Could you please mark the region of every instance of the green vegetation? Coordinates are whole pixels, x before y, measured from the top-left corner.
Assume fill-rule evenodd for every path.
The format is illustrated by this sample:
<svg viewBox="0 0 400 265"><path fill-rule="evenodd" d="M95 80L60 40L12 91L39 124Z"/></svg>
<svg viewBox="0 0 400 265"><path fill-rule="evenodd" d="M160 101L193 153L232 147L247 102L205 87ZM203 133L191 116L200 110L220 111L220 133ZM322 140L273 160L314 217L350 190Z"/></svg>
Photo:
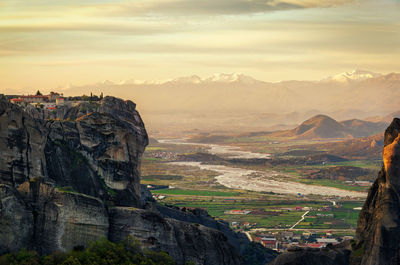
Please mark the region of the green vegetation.
<svg viewBox="0 0 400 265"><path fill-rule="evenodd" d="M79 193L73 189L74 188L70 186L66 186L60 187L58 186L56 187L59 191L63 192L72 193Z"/></svg>
<svg viewBox="0 0 400 265"><path fill-rule="evenodd" d="M361 205L361 203L351 202L342 202L340 208L334 208L330 210L322 211L311 211L306 217L296 228L302 228L325 229L352 229L356 228L359 212L360 211L352 209Z"/></svg>
<svg viewBox="0 0 400 265"><path fill-rule="evenodd" d="M345 190L357 191L361 191L362 192L367 190L369 188L367 187L366 187L350 185L345 184L344 182L326 179L299 179L298 182L311 185L325 186L332 187Z"/></svg>
<svg viewBox="0 0 400 265"><path fill-rule="evenodd" d="M143 160L148 161L161 161L162 159L161 158L147 157L143 157Z"/></svg>
<svg viewBox="0 0 400 265"><path fill-rule="evenodd" d="M307 195L301 198L295 194L277 194L267 190L260 192L227 188L216 181L217 172L209 170L203 170L197 167L183 166L165 162L165 160L155 159L155 153L162 148L166 152L170 152L178 154L196 154L202 152L206 152L203 146L163 144L156 144L153 149L146 150L146 160L142 162L143 184L168 185L176 187L175 189L152 190L153 194L167 195L160 203L181 207L198 208L205 209L213 218L225 220L238 230L266 229L270 231L274 229L287 229L295 224L307 210L301 209L296 210L296 207L308 207L312 210L296 228L308 231L310 229L333 230L344 235L354 235L359 210L353 209L362 205L363 201L350 200L346 201L335 199L336 203L340 204L340 208L335 208L326 196L314 195ZM300 140L296 141L282 141L278 139L256 136L251 139L256 141L225 141L224 145L231 144L245 150L255 152L265 152L273 154L271 162L265 164L239 163L219 162L223 165L268 173L272 171L283 173L271 177L280 181L290 181L321 186L321 189L328 186L340 189L355 191L365 191L369 188L345 183L346 175L342 179L334 180L323 178L311 179L311 175L324 169L341 166L350 166L374 170L380 166L375 160L353 160L341 162L315 163L305 163L304 158L322 151L330 151L320 148L311 148L316 144L324 143L321 141ZM274 163L274 159L282 159L280 154L295 150L309 150L302 155L290 157L282 163ZM236 214L230 210L243 210L243 214ZM309 218L317 213L326 214ZM202 157L198 155L198 162L202 162ZM337 171L332 170L334 175Z"/></svg>
<svg viewBox="0 0 400 265"><path fill-rule="evenodd" d="M237 194L239 193L227 192L216 191L198 190L191 190L173 189L159 189L161 190L157 190L151 191L155 194L177 195L197 196L214 196L231 197L239 195Z"/></svg>
<svg viewBox="0 0 400 265"><path fill-rule="evenodd" d="M158 252L147 250L143 250L139 242L132 237L128 237L125 241L118 243L114 243L104 239L93 243L86 249L82 246L76 246L73 250L66 253L58 252L45 256L39 256L36 252L23 249L17 253L6 254L0 257L0 265L18 265L22 264L39 265L56 265L60 264L65 265L117 265L121 264L144 265L176 265L176 263L166 252ZM187 263L188 265L194 263Z"/></svg>
<svg viewBox="0 0 400 265"><path fill-rule="evenodd" d="M107 186L107 185L104 180L100 177L97 178L101 181L101 182L104 188L107 192L108 194L112 196L116 196L117 194L117 192L113 189Z"/></svg>
<svg viewBox="0 0 400 265"><path fill-rule="evenodd" d="M326 202L300 201L270 200L266 198L262 199L245 199L241 193L239 193L235 198L211 197L207 199L204 197L182 196L170 196L161 202L166 204L170 204L181 207L200 208L206 209L209 214L216 218L225 220L229 222L248 222L252 224L257 223L253 227L262 228L286 228L291 226L297 222L305 212L294 210L290 211L286 209L289 208L294 209L296 206L317 208L326 206L330 204ZM228 214L232 210L243 210L252 211L248 214Z"/></svg>
<svg viewBox="0 0 400 265"><path fill-rule="evenodd" d="M150 181L161 180L182 180L183 178L183 176L179 175L149 175L145 176L142 176L141 179L144 180Z"/></svg>
<svg viewBox="0 0 400 265"><path fill-rule="evenodd" d="M166 148L155 146L148 146L150 147L146 147L146 151L156 151L165 150Z"/></svg>

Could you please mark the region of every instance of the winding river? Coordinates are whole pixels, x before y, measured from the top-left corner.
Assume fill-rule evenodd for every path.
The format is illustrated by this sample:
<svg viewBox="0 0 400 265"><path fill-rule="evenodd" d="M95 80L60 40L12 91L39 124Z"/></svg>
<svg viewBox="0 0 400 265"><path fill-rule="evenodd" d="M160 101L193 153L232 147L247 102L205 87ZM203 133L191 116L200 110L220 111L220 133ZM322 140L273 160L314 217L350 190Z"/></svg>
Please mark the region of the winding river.
<svg viewBox="0 0 400 265"><path fill-rule="evenodd" d="M272 192L282 194L299 194L308 195L312 194L326 196L350 197L354 198L358 197L362 198L366 197L367 193L351 191L325 186L309 185L296 182L286 181L282 181L279 177L285 174L274 171L259 171L221 165L202 164L201 162L169 162L175 165L197 167L203 170L209 170L219 173L215 180L220 184L230 188L256 191L261 192ZM270 158L270 154L263 154L246 151L242 151L237 147L209 144L203 144L187 142L181 139L167 140L159 140L160 143L171 144L178 144L197 145L206 147L209 153L229 158Z"/></svg>

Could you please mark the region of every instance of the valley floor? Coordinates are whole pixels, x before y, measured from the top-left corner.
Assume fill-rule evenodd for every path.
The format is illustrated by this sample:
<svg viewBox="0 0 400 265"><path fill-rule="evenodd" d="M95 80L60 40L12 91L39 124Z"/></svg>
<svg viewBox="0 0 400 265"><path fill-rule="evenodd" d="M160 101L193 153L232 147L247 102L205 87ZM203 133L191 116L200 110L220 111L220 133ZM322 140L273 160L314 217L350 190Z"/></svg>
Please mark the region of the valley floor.
<svg viewBox="0 0 400 265"><path fill-rule="evenodd" d="M154 143L147 148L142 166L142 183L147 184L156 199L165 204L183 207L194 207L206 209L212 217L228 221L233 229L248 232L254 240L281 251L293 244L317 247L332 242L337 242L354 235L358 214L374 175L379 168L379 164L373 159L341 159L328 155L311 157L309 153L330 152L315 146L315 141L288 142L268 141L226 141L218 144L192 143L171 139ZM302 150L304 154L292 156L298 150Z"/></svg>

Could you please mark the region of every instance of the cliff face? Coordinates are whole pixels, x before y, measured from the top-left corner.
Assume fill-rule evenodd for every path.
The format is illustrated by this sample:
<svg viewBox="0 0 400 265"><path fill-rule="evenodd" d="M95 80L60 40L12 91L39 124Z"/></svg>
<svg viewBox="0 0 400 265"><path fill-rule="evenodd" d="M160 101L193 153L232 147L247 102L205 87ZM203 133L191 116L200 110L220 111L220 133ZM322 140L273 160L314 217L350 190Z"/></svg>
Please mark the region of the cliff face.
<svg viewBox="0 0 400 265"><path fill-rule="evenodd" d="M25 110L0 99L0 253L18 250L22 248L33 249L41 253L69 250L76 246L85 246L91 241L104 237L114 241L119 241L130 235L134 235L149 248L166 251L177 260L179 264L191 260L198 264L243 264L239 255L241 244L247 240L232 232L226 224L216 221L204 214L184 212L156 205L151 199L148 191L140 185L140 163L142 154L148 142L146 130L133 102L106 96L99 104L86 102L62 112L63 120L43 120L46 115L30 108Z"/></svg>
<svg viewBox="0 0 400 265"><path fill-rule="evenodd" d="M400 167L400 119L395 118L385 132L383 159L384 164L380 173L369 192L367 199L359 216L357 231L358 245L359 253L363 253L354 264L372 265L373 264L400 264Z"/></svg>

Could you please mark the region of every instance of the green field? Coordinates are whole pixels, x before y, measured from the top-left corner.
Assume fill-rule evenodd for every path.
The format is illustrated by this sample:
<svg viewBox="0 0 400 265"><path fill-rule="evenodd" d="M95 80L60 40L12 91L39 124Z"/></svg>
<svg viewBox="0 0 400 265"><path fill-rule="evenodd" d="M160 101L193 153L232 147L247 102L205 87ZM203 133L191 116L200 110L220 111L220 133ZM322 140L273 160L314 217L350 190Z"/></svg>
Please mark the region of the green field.
<svg viewBox="0 0 400 265"><path fill-rule="evenodd" d="M313 229L353 229L357 226L357 222L359 211L357 210L353 210L352 206L359 207L360 204L354 203L343 203L342 207L337 209L335 208L329 211L311 211L306 217L296 228ZM311 218L312 215L316 218ZM331 217L326 215L333 215Z"/></svg>
<svg viewBox="0 0 400 265"><path fill-rule="evenodd" d="M347 234L353 234L359 212L352 208L359 207L364 203L356 201L337 201L342 207L326 210L325 207L332 207L332 203L325 198L317 196L308 196L304 198L299 198L295 195L287 194L280 194L231 189L220 185L215 179L218 174L212 171L200 169L196 167L184 167L166 163L166 159L147 157L142 164L142 183L157 185L167 185L177 187L173 189L152 190L152 194L159 194L167 196L158 202L163 204L181 207L200 208L205 209L213 218L225 220L230 223L237 222L241 226L234 229L251 229L255 228L276 229L288 229L298 221L306 210L294 210L298 206L312 208L315 213L333 214L328 216L319 216L315 218L307 218L295 228L298 229L342 229ZM235 164L229 165L233 167L239 167L259 171L276 171L284 173L278 176L279 180L295 181L313 185L326 186L355 191L366 191L366 187L348 185L343 181L338 181L326 179L307 179L302 173L304 169L315 169L339 165L348 166L355 166L367 168L376 168L378 164L374 161L347 161L339 163L332 163L328 165L298 165L294 164L271 166L267 165ZM181 154L190 153L196 154L198 150L192 146L171 146L163 146L167 152L177 152ZM289 145L294 143L279 143L263 146L259 145L254 151L261 151L261 149L282 151L282 145ZM245 210L247 214L232 214L230 210ZM245 150L255 147L243 143L239 145ZM149 155L152 151L157 152L160 148L156 147L149 150ZM251 227L244 227L243 223L251 223ZM272 142L276 139L268 139Z"/></svg>
<svg viewBox="0 0 400 265"><path fill-rule="evenodd" d="M157 146L148 146L147 148L146 146L146 151L157 151L166 150L166 148Z"/></svg>
<svg viewBox="0 0 400 265"><path fill-rule="evenodd" d="M183 178L183 176L179 175L147 175L145 176L141 176L141 180L150 181L170 180L182 180Z"/></svg>
<svg viewBox="0 0 400 265"><path fill-rule="evenodd" d="M237 194L239 193L227 192L217 191L197 190L193 190L173 189L161 189L159 190L153 190L152 193L157 194L174 195L178 195L197 196L214 196L231 197L239 195Z"/></svg>

